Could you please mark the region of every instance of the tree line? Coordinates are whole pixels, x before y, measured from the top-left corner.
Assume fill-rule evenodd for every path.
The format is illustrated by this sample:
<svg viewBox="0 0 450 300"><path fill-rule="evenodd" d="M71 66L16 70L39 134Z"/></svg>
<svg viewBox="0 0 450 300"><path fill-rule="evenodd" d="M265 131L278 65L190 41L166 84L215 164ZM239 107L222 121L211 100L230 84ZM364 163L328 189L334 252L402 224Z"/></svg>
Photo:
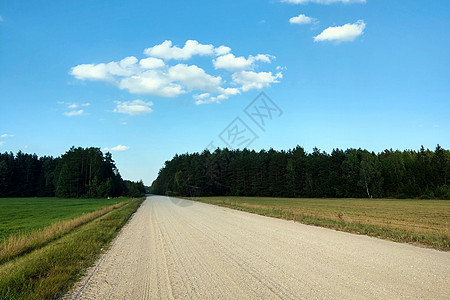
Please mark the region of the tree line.
<svg viewBox="0 0 450 300"><path fill-rule="evenodd" d="M211 153L207 150L199 153L176 155L164 165L151 187L151 192L157 194L188 196L213 196L217 195L240 196L307 197L354 197L379 198L383 197L396 198L429 198L450 199L450 190L448 183L450 172L450 152L437 145L434 151L422 148L418 151L408 150L386 150L378 154L360 149L334 150L329 154L316 148L309 154L300 146L288 151L276 151L272 149L266 151L218 149Z"/></svg>
<svg viewBox="0 0 450 300"><path fill-rule="evenodd" d="M137 197L145 195L145 188L143 182L135 182L123 180L110 153L103 154L100 148L77 148L73 147L60 157L54 158L50 156L39 157L35 154L26 154L20 151L15 155L11 153L0 153L0 197L51 197L55 196L64 198L81 197L93 198L98 197L109 197L126 196Z"/></svg>

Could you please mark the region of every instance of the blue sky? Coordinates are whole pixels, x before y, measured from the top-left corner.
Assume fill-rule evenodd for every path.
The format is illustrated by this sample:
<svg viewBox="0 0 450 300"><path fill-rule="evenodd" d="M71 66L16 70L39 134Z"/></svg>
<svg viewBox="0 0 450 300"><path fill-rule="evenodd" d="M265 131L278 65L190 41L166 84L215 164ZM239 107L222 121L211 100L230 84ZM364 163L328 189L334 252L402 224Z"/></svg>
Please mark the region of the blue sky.
<svg viewBox="0 0 450 300"><path fill-rule="evenodd" d="M0 0L0 152L22 152L59 156L72 146L97 147L111 151L123 178L151 183L164 163L176 153L200 152L212 142L214 146L225 147L228 129L246 130L258 137L247 146L252 149L288 149L300 145L311 151L314 146L329 152L334 148L359 147L378 152L387 149L417 149L422 145L433 149L438 143L448 150L450 144L450 1L320 0L192 1L18 1ZM258 107L259 98L252 102L262 91L271 99L266 104L278 107L260 128L245 112L246 107Z"/></svg>

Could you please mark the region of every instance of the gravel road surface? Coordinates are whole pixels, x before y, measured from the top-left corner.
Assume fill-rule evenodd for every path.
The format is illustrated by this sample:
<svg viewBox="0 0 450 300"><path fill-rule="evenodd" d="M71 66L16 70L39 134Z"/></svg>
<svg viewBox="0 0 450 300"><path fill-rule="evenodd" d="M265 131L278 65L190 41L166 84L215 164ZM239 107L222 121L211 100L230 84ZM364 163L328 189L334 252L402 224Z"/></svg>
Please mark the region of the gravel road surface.
<svg viewBox="0 0 450 300"><path fill-rule="evenodd" d="M150 195L115 240L109 250L65 298L80 299L303 299L396 299L403 298L450 299L450 253L356 235L238 211L201 203Z"/></svg>

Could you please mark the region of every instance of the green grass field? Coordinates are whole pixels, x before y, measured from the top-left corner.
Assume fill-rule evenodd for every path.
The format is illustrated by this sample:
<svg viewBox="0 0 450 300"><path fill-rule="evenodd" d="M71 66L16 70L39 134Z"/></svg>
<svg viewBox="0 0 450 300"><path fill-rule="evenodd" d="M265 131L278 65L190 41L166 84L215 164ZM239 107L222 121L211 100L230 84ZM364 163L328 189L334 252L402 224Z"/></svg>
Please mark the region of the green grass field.
<svg viewBox="0 0 450 300"><path fill-rule="evenodd" d="M384 199L320 199L252 197L198 197L189 199L233 208L258 214L298 221L302 223L331 228L338 230L368 235L400 242L407 242L427 246L446 251L450 251L450 200Z"/></svg>
<svg viewBox="0 0 450 300"><path fill-rule="evenodd" d="M129 200L128 198L98 199L72 199L50 198L0 198L0 242L12 235L24 234L29 233L48 226L56 222L75 218L87 213L115 204L122 201Z"/></svg>
<svg viewBox="0 0 450 300"><path fill-rule="evenodd" d="M4 233L14 234L0 242L0 299L55 299L61 297L76 281L81 276L83 271L94 263L102 251L106 251L108 245L140 205L145 198L133 199L128 198L104 199L79 199L31 198L26 199L0 199L0 216L2 223L1 227Z"/></svg>

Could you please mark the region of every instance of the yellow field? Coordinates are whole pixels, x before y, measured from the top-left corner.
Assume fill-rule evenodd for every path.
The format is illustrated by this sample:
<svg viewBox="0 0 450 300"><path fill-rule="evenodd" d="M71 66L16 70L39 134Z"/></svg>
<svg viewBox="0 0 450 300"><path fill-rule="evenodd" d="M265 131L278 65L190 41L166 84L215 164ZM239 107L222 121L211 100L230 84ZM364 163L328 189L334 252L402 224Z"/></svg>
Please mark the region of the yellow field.
<svg viewBox="0 0 450 300"><path fill-rule="evenodd" d="M339 230L369 235L391 240L419 244L443 250L450 250L450 200L388 199L316 199L294 198L244 197L198 197L189 199L203 202L220 205L264 215L283 218L309 224L331 228Z"/></svg>

